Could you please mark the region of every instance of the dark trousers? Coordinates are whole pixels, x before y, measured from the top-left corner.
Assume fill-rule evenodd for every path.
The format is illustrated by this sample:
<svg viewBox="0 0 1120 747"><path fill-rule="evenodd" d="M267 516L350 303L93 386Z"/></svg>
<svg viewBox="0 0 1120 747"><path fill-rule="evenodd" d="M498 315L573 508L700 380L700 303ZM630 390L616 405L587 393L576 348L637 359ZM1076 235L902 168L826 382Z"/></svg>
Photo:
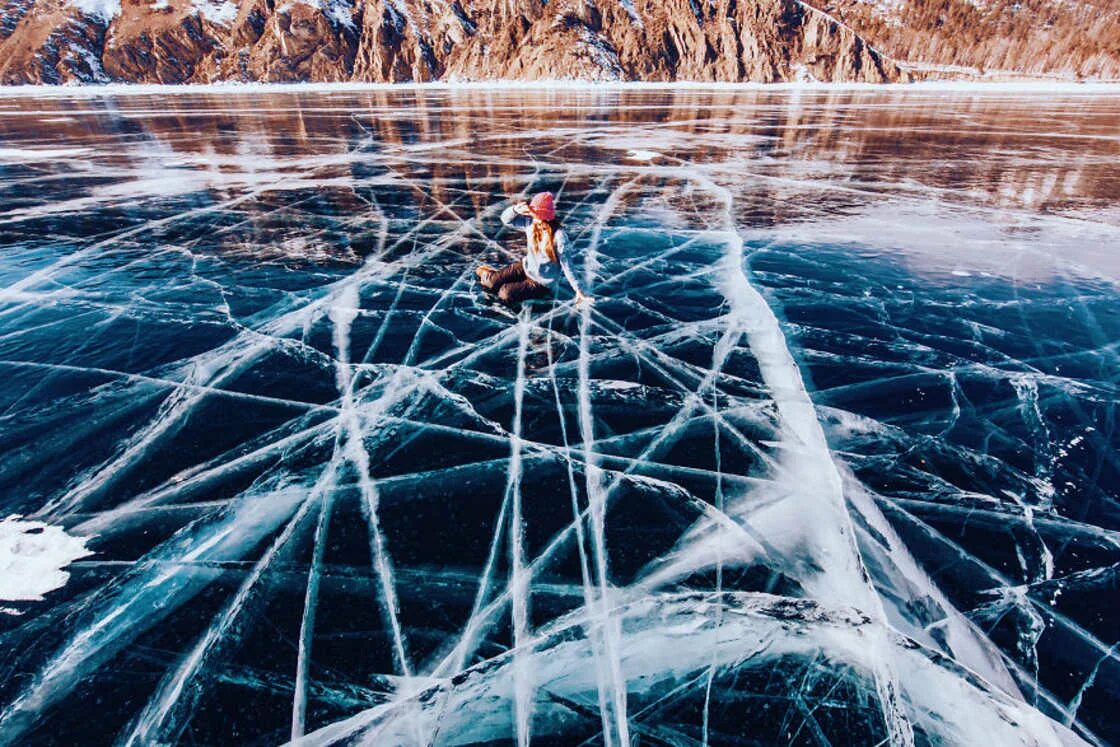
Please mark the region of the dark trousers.
<svg viewBox="0 0 1120 747"><path fill-rule="evenodd" d="M503 302L513 304L536 298L546 298L551 296L552 292L550 288L527 277L524 271L521 260L489 274L489 289L494 291Z"/></svg>

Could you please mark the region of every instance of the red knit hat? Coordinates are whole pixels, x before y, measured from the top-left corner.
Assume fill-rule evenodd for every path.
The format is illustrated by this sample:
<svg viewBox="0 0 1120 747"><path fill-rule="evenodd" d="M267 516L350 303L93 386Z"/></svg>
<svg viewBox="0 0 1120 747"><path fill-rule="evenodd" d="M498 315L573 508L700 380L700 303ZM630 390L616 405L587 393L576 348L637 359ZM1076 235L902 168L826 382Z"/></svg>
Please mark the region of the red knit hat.
<svg viewBox="0 0 1120 747"><path fill-rule="evenodd" d="M554 196L552 192L542 192L535 195L529 204L530 212L536 217L544 221L550 221L554 219L556 214L554 202Z"/></svg>

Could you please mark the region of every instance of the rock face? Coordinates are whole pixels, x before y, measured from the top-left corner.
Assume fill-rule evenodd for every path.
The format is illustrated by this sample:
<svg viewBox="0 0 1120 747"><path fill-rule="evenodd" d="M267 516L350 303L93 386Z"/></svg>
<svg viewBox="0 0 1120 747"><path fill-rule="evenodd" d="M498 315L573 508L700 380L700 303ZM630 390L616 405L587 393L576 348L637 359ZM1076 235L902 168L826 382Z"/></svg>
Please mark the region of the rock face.
<svg viewBox="0 0 1120 747"><path fill-rule="evenodd" d="M1108 80L1120 80L1120 0L895 0L872 2L865 0L821 0L823 7L918 77L946 77L1004 78L1018 76Z"/></svg>
<svg viewBox="0 0 1120 747"><path fill-rule="evenodd" d="M1038 75L1056 71L1067 75L1106 77L1120 69L1120 0L1090 0L1094 5L1037 0L901 0L886 3L863 0L634 0L0 0L0 84L120 81L154 83L237 81L358 81L381 82L506 79L553 79L763 82L795 81L891 82L920 77L968 77L985 67ZM1035 26L1068 30L1062 34L1031 34ZM1014 3L1011 16L999 10L1001 3Z"/></svg>
<svg viewBox="0 0 1120 747"><path fill-rule="evenodd" d="M10 17L20 16L10 30L4 29L5 37L0 44L0 84L35 83L57 84L76 82L102 82L108 80L100 63L108 21L92 8L82 8L63 0L16 0L5 7L5 23Z"/></svg>
<svg viewBox="0 0 1120 747"><path fill-rule="evenodd" d="M797 0L530 0L92 0L7 0L0 30L0 82L7 84L119 81L153 83L236 81L358 81L381 82L506 79L673 80L775 82L797 80L880 82L902 80L907 76L840 21Z"/></svg>
<svg viewBox="0 0 1120 747"><path fill-rule="evenodd" d="M447 59L447 72L454 78L475 79L504 76L530 80L563 77L664 81L678 80L779 82L805 77L830 81L884 82L900 78L896 66L883 60L848 28L794 0L713 0L705 4L692 0L616 0L596 3L571 3L565 8L527 3L511 11L483 15L474 35L483 42L456 46Z"/></svg>

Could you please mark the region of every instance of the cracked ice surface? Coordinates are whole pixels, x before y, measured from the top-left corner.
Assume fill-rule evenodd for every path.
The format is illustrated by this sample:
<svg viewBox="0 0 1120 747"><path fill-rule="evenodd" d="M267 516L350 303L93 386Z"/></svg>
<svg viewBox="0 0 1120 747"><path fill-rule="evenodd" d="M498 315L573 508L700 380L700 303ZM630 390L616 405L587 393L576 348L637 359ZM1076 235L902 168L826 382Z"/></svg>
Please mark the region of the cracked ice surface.
<svg viewBox="0 0 1120 747"><path fill-rule="evenodd" d="M0 743L603 744L1070 744L1116 742L1120 675L1113 604L1119 553L1117 391L1120 106L1105 97L984 92L355 90L0 97L0 454L0 509L85 542L66 585L1 616ZM471 272L479 261L507 261L524 240L496 220L509 195L555 190L596 305L500 309L478 292Z"/></svg>

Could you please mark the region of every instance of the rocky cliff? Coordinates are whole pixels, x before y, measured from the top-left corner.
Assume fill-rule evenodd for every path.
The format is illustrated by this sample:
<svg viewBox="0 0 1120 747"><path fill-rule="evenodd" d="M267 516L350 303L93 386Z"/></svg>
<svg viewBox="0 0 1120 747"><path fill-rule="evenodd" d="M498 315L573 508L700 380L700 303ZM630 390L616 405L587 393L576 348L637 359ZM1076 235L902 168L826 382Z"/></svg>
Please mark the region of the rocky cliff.
<svg viewBox="0 0 1120 747"><path fill-rule="evenodd" d="M967 77L992 67L1013 72L1099 77L1120 74L1117 0L1092 0L1096 6L1062 0L823 0L811 4L799 0L67 0L0 0L0 84L120 81L151 83L204 83L220 81L354 81L387 82L444 80L539 79L741 81L774 82L797 80L885 82L935 76ZM1069 43L1055 41L1058 30Z"/></svg>
<svg viewBox="0 0 1120 747"><path fill-rule="evenodd" d="M1069 79L1120 80L1120 0L874 0L820 0L818 7L834 15L913 74L922 77L1053 77Z"/></svg>
<svg viewBox="0 0 1120 747"><path fill-rule="evenodd" d="M841 21L797 0L519 0L7 0L0 30L0 82L7 84L118 81L153 83L202 83L220 81L362 81L385 82L443 80L538 79L749 81L772 82L800 79L876 82L900 80L905 74Z"/></svg>

